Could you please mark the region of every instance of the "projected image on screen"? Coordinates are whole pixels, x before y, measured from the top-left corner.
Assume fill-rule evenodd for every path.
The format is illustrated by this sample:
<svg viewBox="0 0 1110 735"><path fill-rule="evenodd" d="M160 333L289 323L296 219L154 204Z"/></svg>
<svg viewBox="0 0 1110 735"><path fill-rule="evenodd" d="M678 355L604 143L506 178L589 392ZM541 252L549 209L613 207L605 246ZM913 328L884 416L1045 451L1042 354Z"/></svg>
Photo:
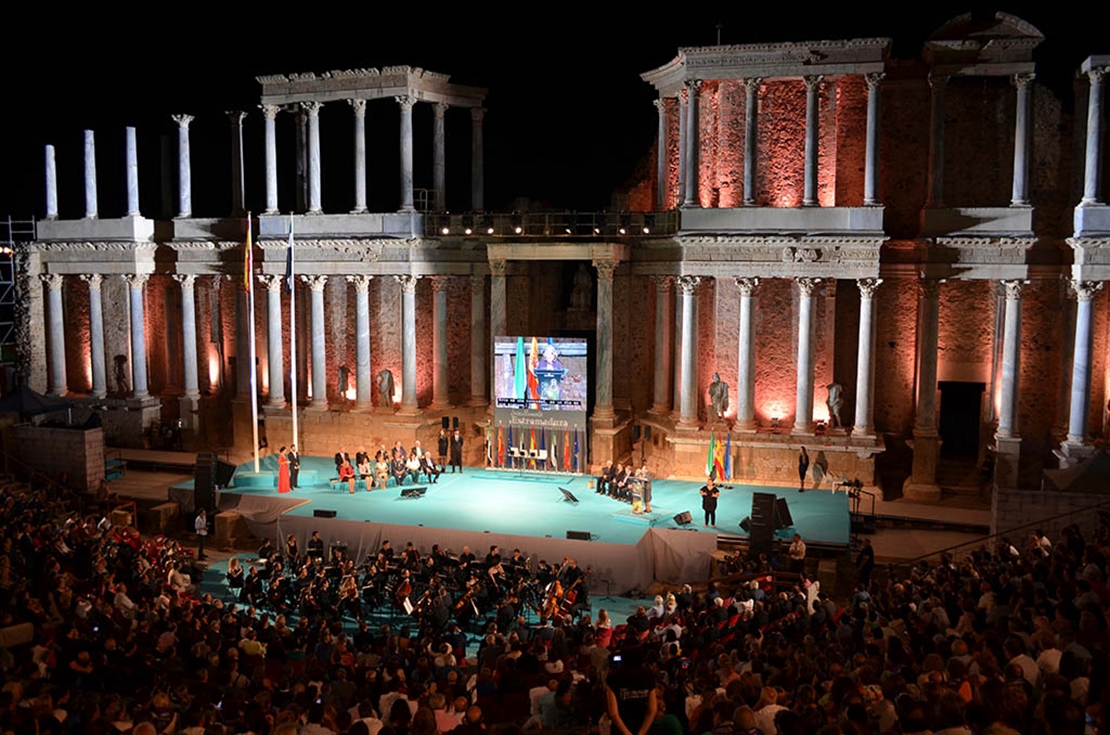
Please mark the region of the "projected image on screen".
<svg viewBox="0 0 1110 735"><path fill-rule="evenodd" d="M578 338L527 337L496 337L494 344L496 407L503 408L585 412L587 404L587 342Z"/></svg>

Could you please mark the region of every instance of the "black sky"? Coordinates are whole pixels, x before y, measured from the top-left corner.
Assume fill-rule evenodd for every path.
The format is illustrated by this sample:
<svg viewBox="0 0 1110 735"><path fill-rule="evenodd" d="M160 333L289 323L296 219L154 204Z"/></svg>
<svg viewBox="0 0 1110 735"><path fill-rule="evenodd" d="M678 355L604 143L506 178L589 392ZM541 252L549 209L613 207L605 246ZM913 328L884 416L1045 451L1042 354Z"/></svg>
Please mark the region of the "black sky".
<svg viewBox="0 0 1110 735"><path fill-rule="evenodd" d="M135 8L86 7L77 11L49 3L8 7L0 55L6 111L0 116L0 215L43 215L42 146L49 141L57 146L63 216L81 216L81 129L97 130L102 216L119 216L123 170L122 126L138 125L145 214L157 214L158 135L173 133L170 113L193 113L194 211L198 216L222 214L228 206L227 125L223 110L246 109L253 113L246 128L248 200L256 208L261 197L261 128L255 75L407 64L452 74L453 81L489 88L485 129L487 208L505 210L516 196L561 207L605 207L613 189L627 179L648 153L655 134L654 92L638 75L671 59L679 46L715 44L719 20L724 44L883 36L894 38L894 56L912 59L931 30L960 12L992 13L1002 9L1035 24L1048 38L1038 52L1039 78L1070 97L1070 79L1083 57L1110 51L1095 4L1046 3L1000 6L971 3L826 3L667 3L665 12L647 12L648 4L521 3L516 6L455 3L444 9L413 3L365 3L205 4L168 0ZM350 111L333 104L323 114L325 209L348 209ZM395 110L371 107L371 202L390 207L396 168ZM448 119L449 205L463 208L468 125L458 112ZM430 129L430 112L422 118L417 109L417 186L430 168L423 130Z"/></svg>

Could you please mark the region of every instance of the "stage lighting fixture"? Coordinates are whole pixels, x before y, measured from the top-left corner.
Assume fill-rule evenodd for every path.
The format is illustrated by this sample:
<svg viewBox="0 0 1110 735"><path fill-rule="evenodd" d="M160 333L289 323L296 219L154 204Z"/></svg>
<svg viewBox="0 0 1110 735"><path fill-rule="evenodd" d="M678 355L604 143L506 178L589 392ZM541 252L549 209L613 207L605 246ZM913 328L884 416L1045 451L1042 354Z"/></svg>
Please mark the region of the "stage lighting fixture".
<svg viewBox="0 0 1110 735"><path fill-rule="evenodd" d="M472 234L472 229L468 227L469 228L465 228L464 233L468 236Z"/></svg>
<svg viewBox="0 0 1110 735"><path fill-rule="evenodd" d="M442 228L441 233L445 236L449 234L449 228L445 226L445 227Z"/></svg>
<svg viewBox="0 0 1110 735"><path fill-rule="evenodd" d="M516 225L514 229L515 234L519 234L518 235L522 233L522 228L520 225Z"/></svg>

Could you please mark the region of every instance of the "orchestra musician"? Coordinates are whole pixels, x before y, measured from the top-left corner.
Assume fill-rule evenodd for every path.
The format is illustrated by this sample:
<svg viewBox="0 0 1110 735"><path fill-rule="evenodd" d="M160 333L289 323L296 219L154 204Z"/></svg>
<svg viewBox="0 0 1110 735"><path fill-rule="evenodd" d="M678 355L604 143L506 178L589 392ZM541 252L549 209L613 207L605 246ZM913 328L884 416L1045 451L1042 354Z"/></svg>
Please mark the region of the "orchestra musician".
<svg viewBox="0 0 1110 735"><path fill-rule="evenodd" d="M318 563L322 563L324 556L324 542L320 537L318 531L314 531L307 545L307 556L311 559Z"/></svg>
<svg viewBox="0 0 1110 735"><path fill-rule="evenodd" d="M295 534L291 533L287 536L285 550L286 557L290 566L295 568L299 561L300 552L297 539Z"/></svg>

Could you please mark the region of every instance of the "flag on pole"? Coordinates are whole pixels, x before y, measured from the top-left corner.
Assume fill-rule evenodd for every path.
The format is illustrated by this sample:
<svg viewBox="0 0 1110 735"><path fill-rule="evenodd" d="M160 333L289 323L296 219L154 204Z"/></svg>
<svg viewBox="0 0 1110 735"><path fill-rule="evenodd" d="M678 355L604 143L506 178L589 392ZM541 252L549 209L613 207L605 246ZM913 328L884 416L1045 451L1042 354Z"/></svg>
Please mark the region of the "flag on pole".
<svg viewBox="0 0 1110 735"><path fill-rule="evenodd" d="M247 232L245 246L244 269L244 283L248 309L249 335L248 339L249 353L249 379L252 415L252 425L254 473L258 474L260 470L258 421L258 405L255 313L255 306L253 280L254 274L252 232L252 220L249 211L247 217Z"/></svg>
<svg viewBox="0 0 1110 735"><path fill-rule="evenodd" d="M513 444L513 436L512 425L510 424L508 431L508 439L507 446L510 450L515 448ZM506 459L506 466L512 467L512 463L511 459Z"/></svg>
<svg viewBox="0 0 1110 735"><path fill-rule="evenodd" d="M289 292L290 306L289 318L290 350L290 373L292 441L291 445L296 446L298 442L299 431L298 422L298 388L297 369L298 365L297 352L296 317L294 236L293 231L293 219L291 214L289 220L289 230L286 283Z"/></svg>
<svg viewBox="0 0 1110 735"><path fill-rule="evenodd" d="M732 478L731 444L731 432L728 432L727 439L725 456L724 467L725 478L731 480Z"/></svg>
<svg viewBox="0 0 1110 735"><path fill-rule="evenodd" d="M529 460L529 466L532 470L536 468L536 461L535 457L536 445L536 439L535 428L533 424L530 430Z"/></svg>
<svg viewBox="0 0 1110 735"><path fill-rule="evenodd" d="M516 358L514 368L514 398L519 399L527 399L527 379L528 371L524 349L524 341L523 337L518 337L516 352Z"/></svg>
<svg viewBox="0 0 1110 735"><path fill-rule="evenodd" d="M557 443L557 431L553 430L550 450L549 455L552 467L556 470L560 469L559 457Z"/></svg>
<svg viewBox="0 0 1110 735"><path fill-rule="evenodd" d="M485 445L487 466L493 466L493 449L492 426L492 421L488 420L486 425L485 438Z"/></svg>
<svg viewBox="0 0 1110 735"><path fill-rule="evenodd" d="M715 432L711 432L711 439L708 448L706 463L705 468L705 473L707 477L712 473L714 464L714 458L716 445Z"/></svg>
<svg viewBox="0 0 1110 735"><path fill-rule="evenodd" d="M501 423L499 423L497 437L497 447L496 466L501 467L504 465L504 444L503 427Z"/></svg>
<svg viewBox="0 0 1110 735"><path fill-rule="evenodd" d="M713 472L717 480L723 480L725 473L725 447L724 442L717 442L714 449L713 464Z"/></svg>
<svg viewBox="0 0 1110 735"><path fill-rule="evenodd" d="M546 429L541 428L539 450L543 458L540 463L540 469L547 470L547 457L545 436L546 434Z"/></svg>
<svg viewBox="0 0 1110 735"><path fill-rule="evenodd" d="M574 456L573 461L574 471L577 472L579 471L579 447L578 430L576 427L574 438Z"/></svg>
<svg viewBox="0 0 1110 735"><path fill-rule="evenodd" d="M539 361L538 348L538 339L534 336L531 343L530 354L528 362L527 382L528 388L528 397L538 402L539 396L539 388L538 379L534 373ZM534 403L532 407L538 410L539 406L538 403Z"/></svg>
<svg viewBox="0 0 1110 735"><path fill-rule="evenodd" d="M570 453L571 451L569 429L565 429L564 442L563 471L571 471L571 457Z"/></svg>

